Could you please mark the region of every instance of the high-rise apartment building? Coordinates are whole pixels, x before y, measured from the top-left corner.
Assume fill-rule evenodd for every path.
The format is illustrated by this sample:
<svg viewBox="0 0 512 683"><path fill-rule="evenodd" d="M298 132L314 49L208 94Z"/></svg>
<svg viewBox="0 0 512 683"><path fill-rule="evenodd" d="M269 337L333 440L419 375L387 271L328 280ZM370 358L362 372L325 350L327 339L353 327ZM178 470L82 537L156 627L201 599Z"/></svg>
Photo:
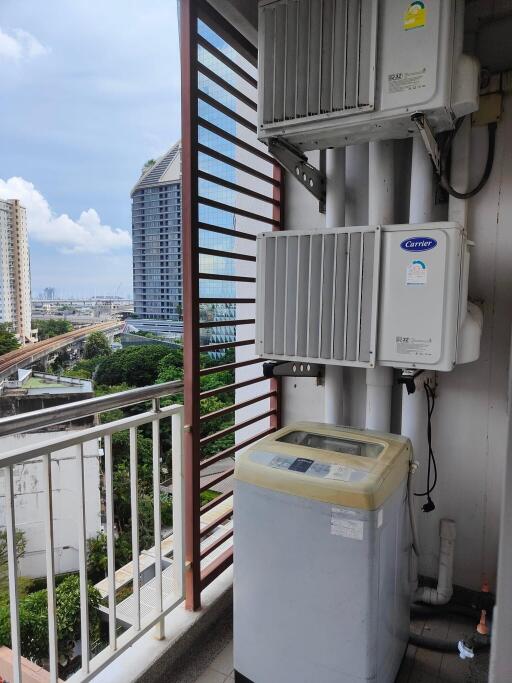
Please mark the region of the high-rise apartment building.
<svg viewBox="0 0 512 683"><path fill-rule="evenodd" d="M162 326L157 321L177 321L181 319L182 311L182 258L181 225L181 145L179 141L165 154L154 162L146 164L139 180L132 191L133 282L134 294L134 312L137 318L154 321L159 330Z"/></svg>
<svg viewBox="0 0 512 683"><path fill-rule="evenodd" d="M138 182L132 191L132 210L134 310L136 317L140 319L140 329L170 334L176 333L176 323L182 317L181 193L181 147L178 143L154 163L146 165ZM199 290L199 296L219 303L201 303L200 314L202 321L218 320L223 323L218 327L210 327L202 334L202 343L209 344L236 340L236 327L224 324L236 317L236 304L224 302L236 296L236 284L229 278L235 275L235 264L232 258L201 253L199 257L199 270L204 273L214 273L227 279L201 279ZM233 212L201 202L199 209L199 247L224 254L234 250L235 239L232 235L204 229L200 226L215 226L229 230L236 228L238 216ZM202 120L235 136L237 132L236 121L205 101L200 101L198 113ZM199 153L199 168L203 172L236 184L238 179L236 169L211 155ZM206 126L199 124L198 135L200 143L229 158L238 159L236 145L218 136ZM236 204L236 192L225 187L200 177L198 187L201 197L229 206ZM201 90L220 102L225 108L237 110L237 99L201 73L198 85ZM200 47L199 59L206 66L216 70L228 82L233 81L233 73L215 57ZM234 58L228 45L205 25L199 21L199 32L220 51L224 51Z"/></svg>
<svg viewBox="0 0 512 683"><path fill-rule="evenodd" d="M0 200L0 321L10 324L14 332L22 343L31 339L31 294L30 265L26 213L25 209L18 200Z"/></svg>

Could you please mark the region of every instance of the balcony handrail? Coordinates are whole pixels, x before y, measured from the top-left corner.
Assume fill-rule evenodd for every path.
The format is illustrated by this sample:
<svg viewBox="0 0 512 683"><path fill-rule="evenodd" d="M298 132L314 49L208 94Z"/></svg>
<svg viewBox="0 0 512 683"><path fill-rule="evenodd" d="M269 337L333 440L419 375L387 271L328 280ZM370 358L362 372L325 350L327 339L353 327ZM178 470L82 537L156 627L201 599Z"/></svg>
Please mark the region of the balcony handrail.
<svg viewBox="0 0 512 683"><path fill-rule="evenodd" d="M60 405L4 418L0 418L0 437L31 431L86 417L118 408L124 407L145 401L174 395L182 392L184 383L180 380L136 388L99 397L95 397L74 402L64 405Z"/></svg>
<svg viewBox="0 0 512 683"><path fill-rule="evenodd" d="M59 489L53 486L52 463L59 452L69 449L75 462L78 491L66 513L77 520L78 552L78 572L80 588L80 614L81 668L70 678L74 683L90 681L145 633L156 626L156 638L164 638L164 618L184 600L185 557L184 553L183 407L180 403L162 407L159 398L179 393L182 382L170 382L165 384L152 386L79 402L65 408L78 408L77 415L82 416L153 399L151 407L143 412L91 427L45 435L44 441L30 442L0 455L0 470L5 483L5 526L7 534L7 546L13 683L22 683L22 634L20 630L20 598L18 592L18 556L16 544L16 496L21 495L15 483L22 463L38 461L41 467L42 509L45 545L48 622L48 655L49 681L57 683L59 670L59 647L56 600L55 530L54 497ZM108 598L106 613L108 617L108 643L97 655L92 651L90 642L89 597L86 514L85 444L101 437L103 445L103 478L104 492ZM114 489L114 463L113 436L121 432L129 432L132 580L132 593L130 597L130 617L122 634L117 633L120 619L117 613L118 597L116 593ZM150 590L145 590L140 565L139 508L138 429L144 425L151 425L152 457L152 483L155 574ZM163 567L160 465L162 447L160 425L163 420L171 420L172 496L172 525L173 541L171 566ZM52 423L63 421L63 406L58 417L46 418ZM28 418L32 413L20 417Z"/></svg>

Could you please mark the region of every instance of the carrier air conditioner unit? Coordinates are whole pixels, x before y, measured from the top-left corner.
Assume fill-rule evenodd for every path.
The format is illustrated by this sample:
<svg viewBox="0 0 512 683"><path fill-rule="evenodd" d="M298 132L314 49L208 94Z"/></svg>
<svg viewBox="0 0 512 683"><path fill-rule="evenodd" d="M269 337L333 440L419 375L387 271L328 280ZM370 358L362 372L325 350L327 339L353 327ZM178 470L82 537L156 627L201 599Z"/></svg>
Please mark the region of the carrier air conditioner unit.
<svg viewBox="0 0 512 683"><path fill-rule="evenodd" d="M462 53L464 0L277 0L261 0L259 6L259 83L258 130L260 139L284 138L303 150L337 147L373 140L409 137L416 129L410 118L415 114L423 113L434 133L452 128L456 119L478 109L478 62Z"/></svg>
<svg viewBox="0 0 512 683"><path fill-rule="evenodd" d="M258 236L257 249L256 352L265 359L366 367L383 366L449 371L457 364L478 359L482 321L479 309L468 302L469 243L462 227L453 221L416 225L393 225L266 233Z"/></svg>

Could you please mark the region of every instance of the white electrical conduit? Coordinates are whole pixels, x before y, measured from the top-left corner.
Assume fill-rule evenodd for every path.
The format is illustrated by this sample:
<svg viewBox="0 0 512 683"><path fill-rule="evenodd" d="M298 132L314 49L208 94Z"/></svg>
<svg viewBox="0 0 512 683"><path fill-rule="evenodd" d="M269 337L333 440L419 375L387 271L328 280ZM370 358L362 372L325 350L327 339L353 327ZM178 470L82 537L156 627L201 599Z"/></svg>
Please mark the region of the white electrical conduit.
<svg viewBox="0 0 512 683"><path fill-rule="evenodd" d="M412 224L428 222L432 220L434 189L434 178L431 162L420 135L413 138L412 145L409 222ZM401 433L411 440L415 460L423 463L427 463L428 453L426 442L426 428L425 423L427 407L425 393L422 386L424 376L420 376L416 384L416 390L413 394L409 394L404 384L402 398ZM418 467L418 463L411 463L411 469L409 475L407 496L412 536L413 552L410 558L410 581L411 595L415 598L418 587L418 561L420 554L419 534L415 506L416 502L413 483L415 479L414 475Z"/></svg>
<svg viewBox="0 0 512 683"><path fill-rule="evenodd" d="M449 602L453 593L453 576L454 544L456 536L456 526L454 521L447 519L440 520L440 546L438 576L437 588L422 587L416 591L415 600L434 605L443 605Z"/></svg>
<svg viewBox="0 0 512 683"><path fill-rule="evenodd" d="M414 474L416 473L418 466L418 462L411 462L408 477L408 483L407 494L409 515L412 537L412 546L416 557L420 557L420 548L418 528L414 505L414 487L413 483L414 479ZM417 588L417 563L415 562L416 572L415 580Z"/></svg>
<svg viewBox="0 0 512 683"><path fill-rule="evenodd" d="M325 228L345 227L345 198L346 176L346 157L345 148L326 149L326 207ZM324 422L331 424L343 425L343 368L335 365L325 365L324 405Z"/></svg>
<svg viewBox="0 0 512 683"><path fill-rule="evenodd" d="M369 182L368 221L369 225L393 224L394 218L394 148L392 140L373 142L369 143ZM384 366L366 369L366 382L367 386L366 401L366 428L386 432L390 430L393 375L393 369Z"/></svg>

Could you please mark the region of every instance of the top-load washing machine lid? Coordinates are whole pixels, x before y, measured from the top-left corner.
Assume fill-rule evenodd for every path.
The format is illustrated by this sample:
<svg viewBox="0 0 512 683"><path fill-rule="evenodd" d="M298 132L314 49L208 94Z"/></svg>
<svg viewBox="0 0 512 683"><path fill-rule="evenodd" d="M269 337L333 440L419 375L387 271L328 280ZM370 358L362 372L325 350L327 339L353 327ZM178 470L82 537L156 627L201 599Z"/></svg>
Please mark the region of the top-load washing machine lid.
<svg viewBox="0 0 512 683"><path fill-rule="evenodd" d="M374 510L381 506L407 476L412 449L409 439L396 435L316 423L304 422L288 426L263 439L240 454L237 459L235 469L235 479L272 490L343 506L361 509Z"/></svg>

